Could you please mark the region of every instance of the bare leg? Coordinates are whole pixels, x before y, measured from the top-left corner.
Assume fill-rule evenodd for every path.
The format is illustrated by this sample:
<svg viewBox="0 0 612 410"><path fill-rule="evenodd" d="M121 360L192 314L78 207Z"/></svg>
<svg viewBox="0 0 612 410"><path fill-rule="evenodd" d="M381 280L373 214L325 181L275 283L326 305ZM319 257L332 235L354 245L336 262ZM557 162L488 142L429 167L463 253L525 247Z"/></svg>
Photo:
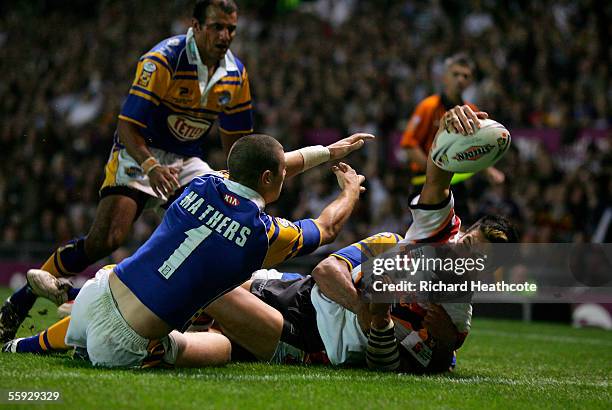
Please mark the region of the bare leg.
<svg viewBox="0 0 612 410"><path fill-rule="evenodd" d="M85 251L88 257L92 260L97 260L103 257L107 256L123 244L129 234L138 211L138 207L136 201L128 196L120 195L109 195L101 200L98 205L95 219L85 240Z"/></svg>
<svg viewBox="0 0 612 410"><path fill-rule="evenodd" d="M231 357L231 344L228 338L220 334L204 332L182 333L174 331L170 335L177 343L178 351L176 363L176 367L195 367L218 366L223 365L229 362Z"/></svg>
<svg viewBox="0 0 612 410"><path fill-rule="evenodd" d="M242 287L238 287L212 303L206 308L205 312L212 317L220 324L224 334L256 356L259 360L268 361L273 357L282 333L283 325L283 317L280 312L265 303Z"/></svg>

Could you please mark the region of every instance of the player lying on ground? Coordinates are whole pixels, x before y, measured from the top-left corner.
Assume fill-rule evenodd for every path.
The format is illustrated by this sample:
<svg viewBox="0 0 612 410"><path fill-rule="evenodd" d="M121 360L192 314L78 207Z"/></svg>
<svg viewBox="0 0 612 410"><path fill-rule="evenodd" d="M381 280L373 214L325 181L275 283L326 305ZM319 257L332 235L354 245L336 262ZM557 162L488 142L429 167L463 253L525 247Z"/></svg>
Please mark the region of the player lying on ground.
<svg viewBox="0 0 612 410"><path fill-rule="evenodd" d="M168 210L161 224L151 237L135 254L118 265L103 268L81 290L75 302L66 338L67 344L86 349L93 365L113 367L149 367L161 364L181 366L204 366L224 363L230 359L230 342L223 335L211 333L182 333L176 330L185 330L210 302L242 283L258 268L273 266L285 260L311 252L321 245L333 241L357 202L364 178L343 162L332 168L342 188L340 195L324 209L316 220L308 219L293 223L266 215L263 211L264 205L278 199L286 173L298 173L305 165L301 155L292 157L287 165L282 146L270 136L254 135L240 139L232 148L228 160L229 179L212 174L196 178Z"/></svg>
<svg viewBox="0 0 612 410"><path fill-rule="evenodd" d="M362 147L364 143L374 137L370 134L358 133L331 144L326 147L318 146L307 147L286 153L285 158L287 165L287 178L326 162L336 161L345 157L354 151ZM61 304L67 300L74 300L77 294L77 290L72 289L67 282L45 275L39 274L38 270L31 270L27 275L28 283L24 289L35 298L41 296L48 298L57 304ZM48 342L40 346L53 350L64 350L68 348L64 340L70 319L66 319L55 324L44 332L44 337L40 338L41 343ZM0 322L0 336L13 335L25 316L15 313L16 306L12 298L9 298L3 307ZM33 344L28 349L36 349ZM16 295L23 294L21 289ZM1 329L10 330L6 333Z"/></svg>
<svg viewBox="0 0 612 410"><path fill-rule="evenodd" d="M229 293L211 304L205 312L216 319L224 333L259 359L285 363L291 357L307 362L315 357L337 364L368 365L373 368L417 372L437 372L447 370L453 363L453 352L460 347L470 328L471 308L469 303L449 303L440 305L402 304L391 307L384 305L366 305L359 296L361 289L361 264L396 245L401 238L395 234L378 234L336 252L319 264L313 272L313 277L298 278L279 275L275 278L261 279L261 272L256 275L256 279ZM430 161L427 181L420 196L414 199L411 206L414 222L410 227L403 242L418 243L464 243L472 246L484 242L516 242L516 234L510 224L501 217L485 217L462 234L459 233L460 220L454 213L452 196L449 189L451 174L440 170ZM457 122L459 118L470 118L473 114L465 108L455 109L446 122Z"/></svg>
<svg viewBox="0 0 612 410"><path fill-rule="evenodd" d="M334 253L319 264L308 277L301 279L284 279L255 280L245 285L247 289L236 289L208 307L206 313L219 322L225 334L261 360L283 361L287 355L304 357L306 353L324 352L332 364L348 364L367 365L373 368L417 372L437 372L446 370L453 364L453 352L461 346L470 329L472 307L469 303L444 303L440 305L409 304L389 305L368 305L360 298L362 275L360 264L394 246L401 237L394 234L379 234ZM421 193L411 203L413 222L401 242L413 244L424 243L462 243L472 248L486 242L517 242L517 235L513 226L502 216L486 216L473 225L464 233L460 233L460 218L454 214L454 203L450 187L452 173L441 170L428 160L427 179ZM449 126L466 135L468 119L478 125L478 117L486 117L485 113L475 113L467 106L451 109L441 126ZM258 303L253 294L266 302L269 306Z"/></svg>

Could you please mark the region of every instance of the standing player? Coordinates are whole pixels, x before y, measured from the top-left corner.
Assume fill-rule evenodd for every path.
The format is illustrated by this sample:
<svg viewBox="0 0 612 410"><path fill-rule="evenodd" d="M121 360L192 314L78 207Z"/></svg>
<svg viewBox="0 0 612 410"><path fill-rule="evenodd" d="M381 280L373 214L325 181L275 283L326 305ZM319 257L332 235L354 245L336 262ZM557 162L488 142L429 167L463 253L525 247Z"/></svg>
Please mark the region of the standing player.
<svg viewBox="0 0 612 410"><path fill-rule="evenodd" d="M327 206L316 220L303 220L293 223L266 215L263 211L265 205L278 199L286 174L295 174L312 165L313 157L307 153L285 156L281 145L270 136L254 135L240 139L233 145L228 158L229 180L212 173L193 180L182 195L170 206L162 222L149 240L131 257L117 265L103 268L81 290L74 304L72 317L66 338L68 344L87 349L88 356L94 365L113 367L150 367L158 365L199 366L223 363L229 359L230 350L229 341L221 335L192 333L183 334L172 329L185 330L209 303L246 280L254 270L275 265L285 260L311 252L320 245L333 241L357 202L364 178L344 163L332 168L343 190L337 199Z"/></svg>
<svg viewBox="0 0 612 410"><path fill-rule="evenodd" d="M472 110L477 111L477 107L473 104L462 101L462 95L472 82L474 71L474 63L464 53L458 53L446 59L444 65L445 70L443 79L444 89L442 93L429 96L418 104L409 121L403 135L400 145L406 150L412 173L425 173L429 153L441 119L445 113L453 107L459 105L468 105ZM492 167L485 171L492 182L501 183L504 179L504 174Z"/></svg>

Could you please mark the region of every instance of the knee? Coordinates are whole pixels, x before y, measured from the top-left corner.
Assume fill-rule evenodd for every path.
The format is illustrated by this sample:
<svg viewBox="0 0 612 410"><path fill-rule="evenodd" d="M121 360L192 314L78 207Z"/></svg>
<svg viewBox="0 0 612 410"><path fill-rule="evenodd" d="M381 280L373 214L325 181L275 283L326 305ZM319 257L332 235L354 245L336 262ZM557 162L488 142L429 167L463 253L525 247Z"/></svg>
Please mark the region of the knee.
<svg viewBox="0 0 612 410"><path fill-rule="evenodd" d="M129 231L128 227L114 226L109 227L109 228L97 231L90 232L86 239L86 248L89 256L98 259L108 255L114 251L122 245L127 237Z"/></svg>

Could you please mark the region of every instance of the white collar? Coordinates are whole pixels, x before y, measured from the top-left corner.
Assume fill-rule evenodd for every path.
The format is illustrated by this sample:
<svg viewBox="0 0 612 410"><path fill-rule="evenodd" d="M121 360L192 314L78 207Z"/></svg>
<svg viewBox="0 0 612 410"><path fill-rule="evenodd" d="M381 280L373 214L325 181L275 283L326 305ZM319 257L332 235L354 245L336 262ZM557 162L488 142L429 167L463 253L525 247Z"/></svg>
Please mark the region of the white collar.
<svg viewBox="0 0 612 410"><path fill-rule="evenodd" d="M255 203L262 212L265 207L265 201L259 193L252 189L246 186L234 181L228 179L224 179L224 183L229 191L248 199Z"/></svg>
<svg viewBox="0 0 612 410"><path fill-rule="evenodd" d="M215 70L211 80L208 79L209 75L208 68L202 62L196 43L193 31L193 28L189 27L186 37L186 46L188 62L193 65L196 65L198 77L198 82L201 96L200 101L202 107L206 105L208 94L214 85L231 71L238 71L238 67L234 56L229 49L227 51L223 59L220 60L218 66Z"/></svg>

